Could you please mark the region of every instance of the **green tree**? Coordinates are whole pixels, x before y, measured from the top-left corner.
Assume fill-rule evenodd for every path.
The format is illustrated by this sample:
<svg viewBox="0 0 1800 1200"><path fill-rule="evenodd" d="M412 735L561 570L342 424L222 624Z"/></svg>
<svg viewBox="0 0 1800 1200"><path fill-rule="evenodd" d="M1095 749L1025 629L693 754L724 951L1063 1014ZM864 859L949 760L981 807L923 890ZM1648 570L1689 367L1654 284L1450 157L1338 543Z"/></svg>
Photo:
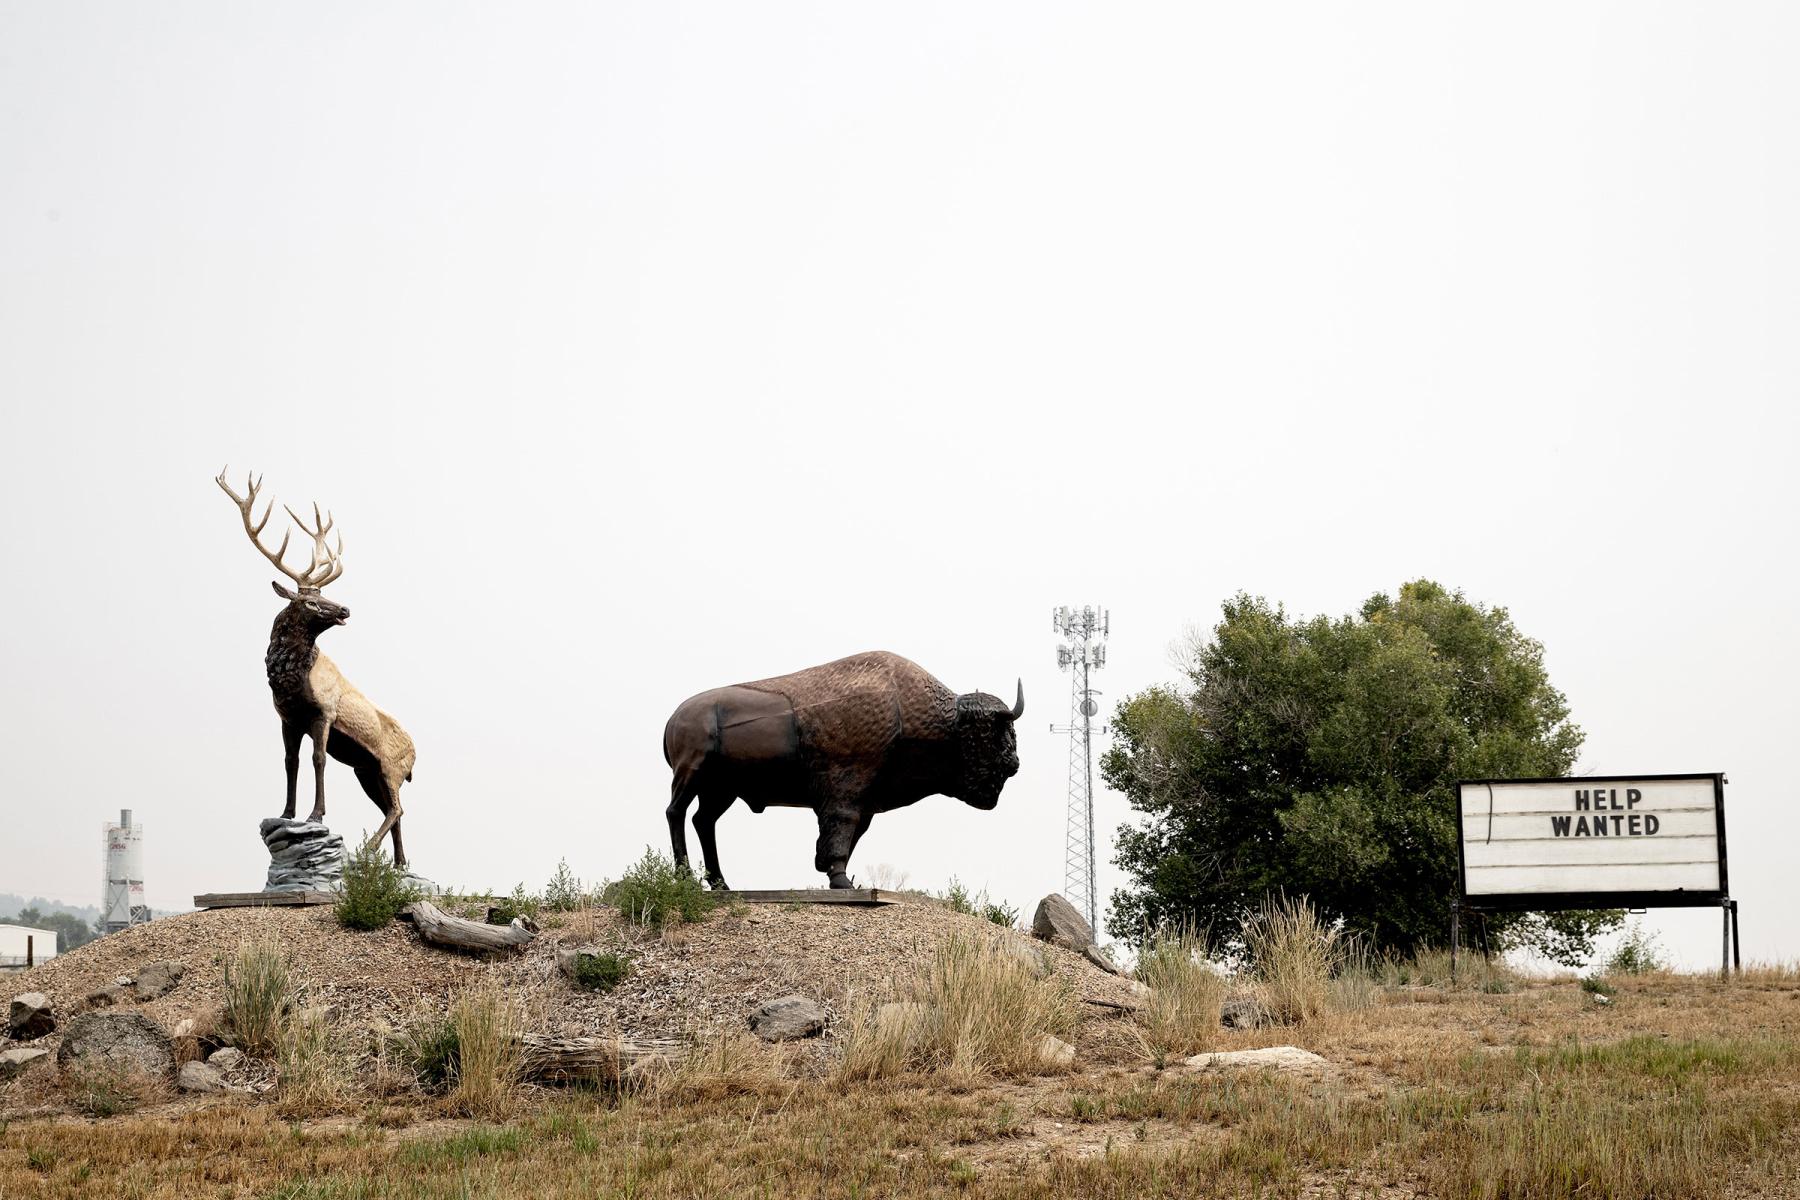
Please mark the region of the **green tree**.
<svg viewBox="0 0 1800 1200"><path fill-rule="evenodd" d="M1291 619L1282 607L1241 593L1227 603L1210 639L1195 637L1185 665L1186 686L1153 688L1122 701L1114 719L1115 743L1102 762L1103 777L1148 819L1120 830L1116 861L1133 882L1114 894L1108 928L1128 940L1163 922L1207 928L1215 945L1233 940L1245 910L1271 892L1302 893L1382 949L1403 953L1446 940L1457 866L1454 783L1460 778L1563 775L1571 769L1584 737L1544 670L1542 645L1518 632L1505 610L1475 604L1429 580L1402 586L1397 599L1378 593L1353 617ZM1599 912L1496 916L1490 926L1505 945L1530 945L1566 963L1591 953L1594 934L1621 923L1622 913Z"/></svg>

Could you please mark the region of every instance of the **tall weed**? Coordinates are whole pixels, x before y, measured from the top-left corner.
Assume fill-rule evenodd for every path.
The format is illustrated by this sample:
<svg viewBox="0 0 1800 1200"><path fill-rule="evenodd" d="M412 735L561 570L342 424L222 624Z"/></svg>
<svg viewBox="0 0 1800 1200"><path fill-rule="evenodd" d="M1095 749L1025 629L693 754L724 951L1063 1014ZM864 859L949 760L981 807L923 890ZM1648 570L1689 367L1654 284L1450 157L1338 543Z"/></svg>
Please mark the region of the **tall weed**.
<svg viewBox="0 0 1800 1200"><path fill-rule="evenodd" d="M1160 928L1138 954L1137 978L1152 990L1138 1014L1140 1035L1150 1056L1160 1063L1171 1057L1185 1057L1213 1048L1220 1032L1222 1007L1228 991L1227 977L1206 957L1206 937L1189 926Z"/></svg>
<svg viewBox="0 0 1800 1200"><path fill-rule="evenodd" d="M452 1103L466 1115L492 1119L506 1116L511 1110L519 1074L521 1048L519 1012L494 980L485 979L461 992L452 1003L448 1020L456 1036L456 1068Z"/></svg>
<svg viewBox="0 0 1800 1200"><path fill-rule="evenodd" d="M248 940L241 943L225 968L224 1020L237 1046L253 1056L279 1053L284 1025L295 1000L285 953L279 943L273 940Z"/></svg>
<svg viewBox="0 0 1800 1200"><path fill-rule="evenodd" d="M957 933L940 942L924 977L910 987L907 1001L874 1009L864 1005L860 1021L852 1020L840 1073L849 1078L875 1078L905 1068L931 1070L965 1081L993 1074L1031 1074L1045 1068L1044 1037L1066 1034L1076 1021L1075 1001L1067 985L1055 974L1041 979L1026 961L1000 940Z"/></svg>
<svg viewBox="0 0 1800 1200"><path fill-rule="evenodd" d="M1244 933L1249 959L1272 1019L1282 1023L1296 1023L1322 1016L1330 1006L1330 981L1349 956L1349 941L1341 929L1325 921L1306 897L1269 896L1245 920Z"/></svg>

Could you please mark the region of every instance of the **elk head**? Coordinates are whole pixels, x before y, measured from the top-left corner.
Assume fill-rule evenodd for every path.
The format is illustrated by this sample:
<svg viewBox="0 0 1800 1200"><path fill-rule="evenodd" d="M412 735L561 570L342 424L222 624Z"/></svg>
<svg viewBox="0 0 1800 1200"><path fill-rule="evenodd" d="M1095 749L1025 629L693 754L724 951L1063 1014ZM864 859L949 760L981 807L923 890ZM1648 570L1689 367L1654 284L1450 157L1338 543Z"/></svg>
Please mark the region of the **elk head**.
<svg viewBox="0 0 1800 1200"><path fill-rule="evenodd" d="M280 546L272 551L262 543L260 535L272 515L273 501L269 502L260 519L255 518L254 509L262 484L261 476L247 475L247 495L239 496L227 483L224 471L214 480L238 507L245 531L255 547L285 576L297 586L292 591L279 581L272 581L272 589L298 611L313 634L345 622L350 614L349 609L323 597L320 590L341 576L343 544L340 530L334 547L327 539L334 527L334 520L329 513L322 518L316 503L311 527L284 504L284 509L297 526L313 540L311 563L303 570L296 571L285 564L291 531L284 531Z"/></svg>

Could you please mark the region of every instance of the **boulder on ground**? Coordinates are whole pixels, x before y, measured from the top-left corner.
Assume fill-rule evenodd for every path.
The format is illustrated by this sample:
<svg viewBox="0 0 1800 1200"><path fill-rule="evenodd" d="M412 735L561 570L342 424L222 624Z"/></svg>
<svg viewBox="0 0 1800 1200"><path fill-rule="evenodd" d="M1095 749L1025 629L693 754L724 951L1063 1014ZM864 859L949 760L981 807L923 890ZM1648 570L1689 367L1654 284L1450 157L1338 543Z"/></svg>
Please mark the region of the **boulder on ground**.
<svg viewBox="0 0 1800 1200"><path fill-rule="evenodd" d="M69 1024L57 1056L58 1062L66 1066L73 1062L103 1065L157 1078L165 1078L175 1073L175 1055L169 1036L150 1018L137 1011L114 1012L94 1011L81 1014Z"/></svg>
<svg viewBox="0 0 1800 1200"><path fill-rule="evenodd" d="M1032 926L1032 936L1081 954L1087 946L1094 944L1094 931L1078 910L1061 894L1051 893L1041 900L1034 914Z"/></svg>
<svg viewBox="0 0 1800 1200"><path fill-rule="evenodd" d="M1036 1050L1038 1058L1046 1067L1064 1067L1071 1064L1075 1056L1075 1047L1046 1032L1036 1040Z"/></svg>
<svg viewBox="0 0 1800 1200"><path fill-rule="evenodd" d="M1018 961L1036 979L1046 979L1051 973L1052 969L1041 949L1016 937L1010 935L1005 937L1001 943L1006 953Z"/></svg>
<svg viewBox="0 0 1800 1200"><path fill-rule="evenodd" d="M10 1004L8 1022L9 1036L19 1040L31 1040L53 1031L56 1024L51 1004L45 993L33 991L21 994L13 998Z"/></svg>
<svg viewBox="0 0 1800 1200"><path fill-rule="evenodd" d="M1236 1029L1248 1029L1261 1027L1272 1023L1272 1018L1265 1004L1255 995L1238 993L1228 996L1221 1006L1221 1023L1224 1027Z"/></svg>
<svg viewBox="0 0 1800 1200"><path fill-rule="evenodd" d="M32 1063L47 1059L50 1051L43 1047L17 1047L0 1052L0 1081L11 1079L27 1069Z"/></svg>
<svg viewBox="0 0 1800 1200"><path fill-rule="evenodd" d="M136 997L139 1001L153 1000L165 995L175 987L185 973L185 964L177 961L168 961L153 964L139 971L134 982Z"/></svg>
<svg viewBox="0 0 1800 1200"><path fill-rule="evenodd" d="M930 1006L917 1001L893 1001L879 1005L873 1015L873 1026L877 1039L891 1041L910 1047L922 1036L931 1012Z"/></svg>
<svg viewBox="0 0 1800 1200"><path fill-rule="evenodd" d="M1310 1070L1326 1066L1328 1061L1316 1054L1294 1046L1277 1046L1262 1049L1198 1054L1185 1060L1185 1064L1189 1069L1227 1068L1263 1068L1279 1070Z"/></svg>
<svg viewBox="0 0 1800 1200"><path fill-rule="evenodd" d="M208 1093L224 1090L226 1086L220 1070L208 1063L196 1060L183 1063L180 1069L177 1082L180 1089L187 1092Z"/></svg>
<svg viewBox="0 0 1800 1200"><path fill-rule="evenodd" d="M789 995L766 1002L749 1017L750 1029L765 1041L774 1042L796 1040L813 1036L822 1031L827 1017L826 1011L813 1000L799 995Z"/></svg>
<svg viewBox="0 0 1800 1200"><path fill-rule="evenodd" d="M1081 949L1084 957L1092 964L1109 973L1122 976L1126 974L1117 964L1113 962L1106 950L1096 944L1091 943Z"/></svg>
<svg viewBox="0 0 1800 1200"><path fill-rule="evenodd" d="M209 1065L221 1071L229 1071L240 1065L244 1058L243 1052L235 1047L223 1047L213 1052L206 1060Z"/></svg>

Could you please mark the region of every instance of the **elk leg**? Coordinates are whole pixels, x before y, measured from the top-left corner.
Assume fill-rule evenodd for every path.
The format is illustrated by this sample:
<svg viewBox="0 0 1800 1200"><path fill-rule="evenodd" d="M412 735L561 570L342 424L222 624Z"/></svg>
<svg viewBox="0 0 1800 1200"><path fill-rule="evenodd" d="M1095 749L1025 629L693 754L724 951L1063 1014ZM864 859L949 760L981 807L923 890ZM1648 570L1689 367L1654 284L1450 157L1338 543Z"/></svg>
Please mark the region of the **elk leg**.
<svg viewBox="0 0 1800 1200"><path fill-rule="evenodd" d="M284 722L282 728L284 748L284 761L286 776L286 802L282 815L283 819L290 820L294 819L296 808L297 781L300 744L306 732L305 728L297 723Z"/></svg>
<svg viewBox="0 0 1800 1200"><path fill-rule="evenodd" d="M832 889L846 889L853 886L847 874L847 865L856 844L867 829L872 818L873 813L854 809L833 808L821 811L818 815L820 830L815 859L815 869L828 875Z"/></svg>
<svg viewBox="0 0 1800 1200"><path fill-rule="evenodd" d="M672 855L676 866L685 867L689 864L684 824L688 806L698 794L699 786L691 772L678 772L671 784L671 800L666 812L671 837Z"/></svg>
<svg viewBox="0 0 1800 1200"><path fill-rule="evenodd" d="M330 721L323 718L313 723L310 733L313 744L312 760L315 774L315 800L313 808L307 820L311 822L322 822L325 815L325 769L327 754L327 742L330 731Z"/></svg>
<svg viewBox="0 0 1800 1200"><path fill-rule="evenodd" d="M384 815L384 821L369 840L370 845L377 843L391 831L393 843L393 862L396 867L404 867L406 862L401 842L399 821L402 813L396 789L391 789L377 766L365 766L356 768L356 774L359 782L369 797Z"/></svg>
<svg viewBox="0 0 1800 1200"><path fill-rule="evenodd" d="M728 886L723 878L716 847L715 828L717 820L735 802L736 796L707 795L702 797L694 818L694 826L701 845L709 887L715 890L727 890Z"/></svg>

